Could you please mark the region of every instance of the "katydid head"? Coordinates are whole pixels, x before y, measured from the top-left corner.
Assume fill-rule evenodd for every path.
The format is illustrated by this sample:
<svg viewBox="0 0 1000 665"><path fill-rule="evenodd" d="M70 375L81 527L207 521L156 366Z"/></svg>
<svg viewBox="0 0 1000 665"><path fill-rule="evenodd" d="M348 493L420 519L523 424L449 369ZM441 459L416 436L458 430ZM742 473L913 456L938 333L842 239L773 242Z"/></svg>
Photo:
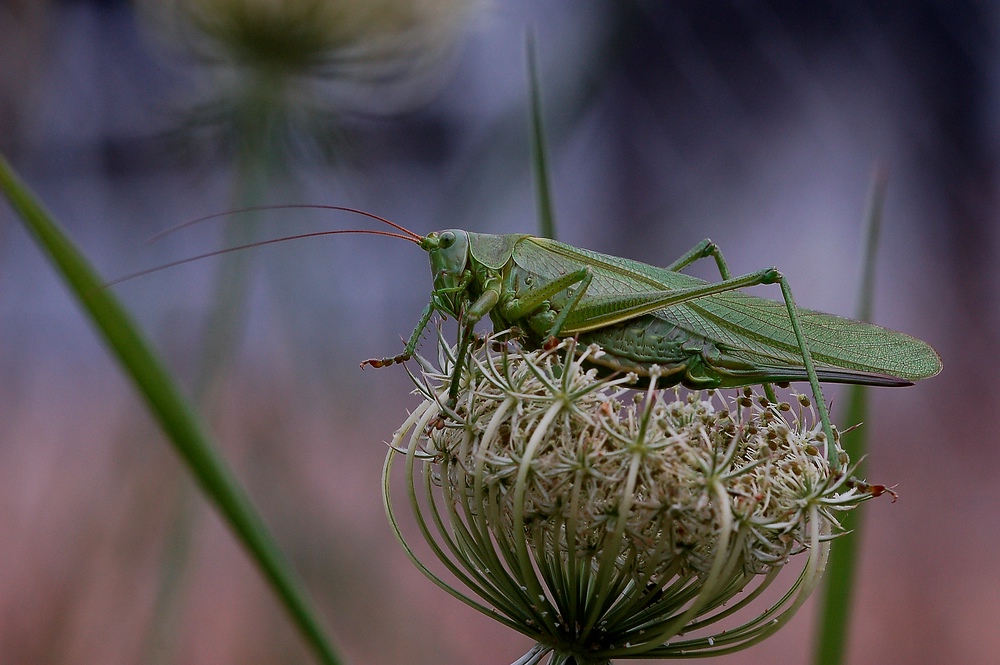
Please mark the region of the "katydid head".
<svg viewBox="0 0 1000 665"><path fill-rule="evenodd" d="M429 255L434 287L433 298L437 308L457 318L460 314L461 293L464 289L463 278L466 273L469 261L469 236L465 230L451 229L439 232L431 232L420 241L420 245Z"/></svg>

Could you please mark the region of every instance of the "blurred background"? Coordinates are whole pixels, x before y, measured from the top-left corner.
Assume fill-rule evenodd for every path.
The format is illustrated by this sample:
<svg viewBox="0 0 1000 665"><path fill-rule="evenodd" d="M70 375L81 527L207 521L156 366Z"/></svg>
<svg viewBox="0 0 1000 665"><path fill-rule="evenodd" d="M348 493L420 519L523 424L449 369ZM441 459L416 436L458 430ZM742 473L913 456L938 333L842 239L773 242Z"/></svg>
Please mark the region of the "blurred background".
<svg viewBox="0 0 1000 665"><path fill-rule="evenodd" d="M944 357L944 374L913 387L873 392L869 480L898 487L899 500L868 503L849 663L984 664L1000 662L1000 556L1000 457L990 415L997 400L997 168L1000 17L993 2L779 2L373 0L365 3L334 0L0 0L0 147L108 279L241 242L324 229L373 228L370 220L341 213L286 209L212 220L149 244L150 236L187 220L248 205L295 202L347 205L380 214L421 233L453 226L486 233L537 231L530 165L525 34L535 33L560 241L665 266L706 236L720 244L735 275L775 264L789 277L800 305L850 316L856 306L867 194L877 163L890 174L877 272L876 322L928 340ZM175 370L288 553L350 663L509 663L530 643L446 596L409 564L386 524L378 487L385 444L416 400L402 368L360 371L360 360L399 353L430 293L426 255L405 243L362 236L337 236L258 249L159 272L114 287ZM180 464L62 285L5 206L0 206L0 663L308 663L312 658L239 546L191 487ZM709 662L808 663L815 618L811 602L784 631L746 652ZM835 421L840 393L831 388ZM710 264L691 271L710 278Z"/></svg>

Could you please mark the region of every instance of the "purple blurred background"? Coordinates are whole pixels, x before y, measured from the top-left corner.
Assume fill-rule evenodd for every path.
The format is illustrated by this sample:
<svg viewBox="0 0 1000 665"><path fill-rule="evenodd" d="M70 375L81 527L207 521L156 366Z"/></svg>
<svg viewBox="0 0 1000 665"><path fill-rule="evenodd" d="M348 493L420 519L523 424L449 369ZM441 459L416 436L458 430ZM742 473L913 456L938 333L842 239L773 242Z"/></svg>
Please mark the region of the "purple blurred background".
<svg viewBox="0 0 1000 665"><path fill-rule="evenodd" d="M721 246L735 275L775 264L789 277L801 306L850 315L856 304L867 193L876 162L890 173L876 290L876 322L928 340L944 357L944 374L914 387L873 392L869 480L897 487L901 499L868 503L849 663L985 664L1000 662L1000 556L1000 457L990 415L997 398L997 167L1000 16L992 3L921 0L914 2L520 2L481 6L464 22L454 51L410 91L368 89L364 102L338 114L334 159L303 158L266 200L349 205L380 214L422 233L452 226L483 232L536 231L528 142L525 30L537 37L560 240L664 266L708 235ZM0 664L312 662L301 641L227 529L187 486L184 471L120 372L8 209L0 205ZM415 402L401 368L360 372L361 359L397 353L430 294L426 255L394 240L341 236L251 251L251 291L232 354L200 404L218 440L290 555L350 663L508 663L527 650L528 642L446 596L409 564L384 521L379 484L384 444ZM149 236L180 222L234 207L232 160L210 131L184 131L184 113L205 89L199 64L183 57L124 1L0 1L0 147L108 279L223 246L222 223L211 222L147 246ZM115 287L186 386L194 385L219 261L209 260L143 277ZM812 602L782 633L742 654L705 662L808 663L814 622ZM371 224L340 213L285 211L259 215L260 237ZM171 599L160 593L166 560L181 563ZM836 421L840 392L832 388Z"/></svg>

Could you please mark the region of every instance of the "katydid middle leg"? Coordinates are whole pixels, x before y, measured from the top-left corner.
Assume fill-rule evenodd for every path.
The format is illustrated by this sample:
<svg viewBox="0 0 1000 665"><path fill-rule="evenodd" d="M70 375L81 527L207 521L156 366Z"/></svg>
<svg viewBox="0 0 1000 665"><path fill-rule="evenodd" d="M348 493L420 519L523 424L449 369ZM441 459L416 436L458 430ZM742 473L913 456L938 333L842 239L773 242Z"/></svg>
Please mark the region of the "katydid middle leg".
<svg viewBox="0 0 1000 665"><path fill-rule="evenodd" d="M532 328L543 329L546 337L558 337L568 317L575 309L585 294L593 279L593 273L588 267L575 271L522 291L517 297L504 300L499 305L502 316L509 320L529 318ZM541 311L555 295L574 286L578 287L575 292L557 314L553 317L550 310ZM504 289L511 294L516 290L510 275Z"/></svg>

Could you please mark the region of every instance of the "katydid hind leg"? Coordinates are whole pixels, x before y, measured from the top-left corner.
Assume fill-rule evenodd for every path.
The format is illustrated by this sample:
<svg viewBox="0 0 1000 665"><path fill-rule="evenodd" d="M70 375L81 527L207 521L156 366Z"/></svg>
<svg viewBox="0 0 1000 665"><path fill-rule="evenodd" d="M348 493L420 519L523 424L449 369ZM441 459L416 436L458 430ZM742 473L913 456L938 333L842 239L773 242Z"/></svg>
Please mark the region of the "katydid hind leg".
<svg viewBox="0 0 1000 665"><path fill-rule="evenodd" d="M631 320L661 309L691 301L698 298L759 285L776 283L780 274L776 268L768 268L717 283L705 283L689 288L642 292L632 292L598 295L593 295L570 311L561 334L565 336L597 329L613 324Z"/></svg>
<svg viewBox="0 0 1000 665"><path fill-rule="evenodd" d="M801 324L790 286L785 276L773 267L714 284L666 292L653 292L646 294L636 294L603 300L600 306L590 306L595 312L589 317L582 307L576 311L583 319L570 323L569 332L595 329L594 322L613 323L607 312L626 312L630 314L617 320L625 320L666 307L694 300L708 295L766 284L779 284L796 341L821 421L822 429L827 440L827 453L833 464L839 465L829 416L808 343L803 333ZM627 307L625 301L631 301Z"/></svg>
<svg viewBox="0 0 1000 665"><path fill-rule="evenodd" d="M786 277L779 272L777 281L781 289L782 295L802 357L804 366L820 418L823 432L826 438L826 452L827 458L836 468L840 468L839 450L833 436L833 432L828 410L821 388L808 343L803 333L801 324L790 286Z"/></svg>
<svg viewBox="0 0 1000 665"><path fill-rule="evenodd" d="M732 290L763 284L772 284L777 283L780 287L783 299L791 324L820 418L822 429L827 441L827 456L835 466L840 466L832 430L832 426L808 343L803 333L801 324L790 286L787 279L780 271L773 267L749 274L741 278L729 279L714 286L726 288L715 291ZM694 294L700 289L692 289L686 300L692 300L703 296Z"/></svg>
<svg viewBox="0 0 1000 665"><path fill-rule="evenodd" d="M673 272L677 272L699 260L707 258L713 258L719 271L722 280L728 280L732 278L730 271L721 250L716 243L707 238L700 242L676 261L665 268Z"/></svg>

